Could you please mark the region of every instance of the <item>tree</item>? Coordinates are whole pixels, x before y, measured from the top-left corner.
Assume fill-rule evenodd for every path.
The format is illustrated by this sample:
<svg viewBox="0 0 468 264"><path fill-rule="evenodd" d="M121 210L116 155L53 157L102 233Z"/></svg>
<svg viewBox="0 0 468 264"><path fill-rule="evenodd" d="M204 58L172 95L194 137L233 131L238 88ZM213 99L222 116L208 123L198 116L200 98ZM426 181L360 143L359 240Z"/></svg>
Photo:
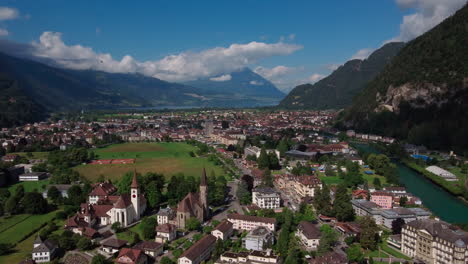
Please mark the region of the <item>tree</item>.
<svg viewBox="0 0 468 264"><path fill-rule="evenodd" d="M117 233L120 232L121 228L121 223L119 222L115 222L111 225L111 229L115 232Z"/></svg>
<svg viewBox="0 0 468 264"><path fill-rule="evenodd" d="M213 258L214 259L218 259L224 251L224 244L222 239L219 239L216 241L215 248L212 254Z"/></svg>
<svg viewBox="0 0 468 264"><path fill-rule="evenodd" d="M161 258L160 263L161 264L173 264L176 263L169 258L170 257L165 256Z"/></svg>
<svg viewBox="0 0 468 264"><path fill-rule="evenodd" d="M221 123L223 129L228 129L229 127L229 122L225 120L224 119Z"/></svg>
<svg viewBox="0 0 468 264"><path fill-rule="evenodd" d="M402 207L404 207L406 204L408 200L409 199L405 196L404 196L400 198L399 205Z"/></svg>
<svg viewBox="0 0 468 264"><path fill-rule="evenodd" d="M330 226L325 224L320 227L321 235L318 248L317 249L317 254L322 255L331 250L336 243L337 241L338 235L335 230L330 227Z"/></svg>
<svg viewBox="0 0 468 264"><path fill-rule="evenodd" d="M279 143L277 149L280 153L281 157L284 157L286 152L290 149L289 148L287 141L283 138Z"/></svg>
<svg viewBox="0 0 468 264"><path fill-rule="evenodd" d="M251 202L251 194L248 189L247 183L245 181L241 180L238 184L236 195L238 197L239 201L242 205L250 204Z"/></svg>
<svg viewBox="0 0 468 264"><path fill-rule="evenodd" d="M263 170L264 169L269 169L270 166L269 157L267 153L265 148L263 146L260 153L260 154L257 160L258 168Z"/></svg>
<svg viewBox="0 0 468 264"><path fill-rule="evenodd" d="M81 237L78 241L77 244L77 248L81 250L86 250L90 248L91 248L92 244L91 240L85 237Z"/></svg>
<svg viewBox="0 0 468 264"><path fill-rule="evenodd" d="M201 228L201 224L199 220L198 219L194 217L191 217L187 220L186 224L186 228L190 231L199 230Z"/></svg>
<svg viewBox="0 0 468 264"><path fill-rule="evenodd" d="M280 256L285 256L287 255L289 239L289 227L285 229L284 225L280 233L276 247L276 250L279 252Z"/></svg>
<svg viewBox="0 0 468 264"><path fill-rule="evenodd" d="M401 234L401 231L403 227L405 224L405 220L401 218L398 218L392 221L392 233L395 234Z"/></svg>
<svg viewBox="0 0 468 264"><path fill-rule="evenodd" d="M47 197L53 201L54 203L58 203L61 197L61 193L60 192L55 186L51 186L48 190L47 195Z"/></svg>
<svg viewBox="0 0 468 264"><path fill-rule="evenodd" d="M374 250L377 248L378 236L378 228L373 218L369 216L364 216L359 220L359 224L361 228L360 243L362 247L367 249Z"/></svg>
<svg viewBox="0 0 468 264"><path fill-rule="evenodd" d="M330 164L326 164L325 169L325 175L331 177L336 176L336 174L331 165Z"/></svg>
<svg viewBox="0 0 468 264"><path fill-rule="evenodd" d="M356 263L354 262L361 263L364 259L364 255L359 245L358 244L354 244L350 246L346 251L347 256L350 263Z"/></svg>
<svg viewBox="0 0 468 264"><path fill-rule="evenodd" d="M42 195L36 192L28 192L28 194L27 192L21 201L20 200L20 205L23 209L24 213L31 214L41 214L46 213L48 209L48 205L47 200L44 199Z"/></svg>
<svg viewBox="0 0 468 264"><path fill-rule="evenodd" d="M381 184L380 178L376 177L373 179L373 184L375 188L379 190L382 187Z"/></svg>
<svg viewBox="0 0 468 264"><path fill-rule="evenodd" d="M7 213L11 215L14 214L20 213L20 208L18 207L18 203L17 199L13 196L9 198L8 199L5 203L4 208L5 213Z"/></svg>
<svg viewBox="0 0 468 264"><path fill-rule="evenodd" d="M92 259L91 264L112 264L112 262L108 260L102 255L100 254L95 255Z"/></svg>
<svg viewBox="0 0 468 264"><path fill-rule="evenodd" d="M147 217L143 219L141 223L140 228L143 234L143 238L146 240L154 239L154 238L156 234L155 230L157 223L155 218L149 217Z"/></svg>
<svg viewBox="0 0 468 264"><path fill-rule="evenodd" d="M271 171L268 169L267 169L263 171L262 180L262 186L269 187L274 187L273 178L272 174L271 176Z"/></svg>
<svg viewBox="0 0 468 264"><path fill-rule="evenodd" d="M69 188L68 193L67 204L80 206L79 205L86 200L85 195L84 195L80 185L74 185Z"/></svg>
<svg viewBox="0 0 468 264"><path fill-rule="evenodd" d="M0 256L3 255L5 255L10 252L10 251L13 247L13 245L8 243L0 243Z"/></svg>
<svg viewBox="0 0 468 264"><path fill-rule="evenodd" d="M336 196L334 201L333 208L334 214L338 221L350 221L354 220L354 216L355 216L353 208L351 202L351 198L349 194L347 192L347 188L345 183L342 183L338 185L336 192Z"/></svg>
<svg viewBox="0 0 468 264"><path fill-rule="evenodd" d="M318 213L321 214L328 216L332 216L333 213L331 203L330 191L328 187L324 182L321 189L317 188L315 191L314 202L314 206Z"/></svg>
<svg viewBox="0 0 468 264"><path fill-rule="evenodd" d="M268 154L269 166L268 168L272 170L277 170L281 168L279 162L278 158L275 152L271 152Z"/></svg>

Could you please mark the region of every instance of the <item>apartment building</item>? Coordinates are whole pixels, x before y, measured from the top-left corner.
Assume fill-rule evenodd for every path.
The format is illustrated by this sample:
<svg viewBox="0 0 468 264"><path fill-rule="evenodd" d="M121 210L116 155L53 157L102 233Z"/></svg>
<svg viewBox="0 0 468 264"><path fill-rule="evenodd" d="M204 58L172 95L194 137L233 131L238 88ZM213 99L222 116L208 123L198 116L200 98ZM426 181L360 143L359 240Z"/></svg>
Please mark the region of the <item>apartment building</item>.
<svg viewBox="0 0 468 264"><path fill-rule="evenodd" d="M422 261L428 264L442 264L446 263L459 264L463 264L468 263L468 232L463 231L445 222L431 219L411 221L403 227L402 232L401 249L403 253L411 257Z"/></svg>
<svg viewBox="0 0 468 264"><path fill-rule="evenodd" d="M280 195L277 191L272 188L265 187L263 188L255 188L252 192L252 203L263 209L276 209L281 207L281 200Z"/></svg>
<svg viewBox="0 0 468 264"><path fill-rule="evenodd" d="M258 227L262 227L262 226L267 228L271 231L274 232L276 229L276 219L274 218L262 217L246 215L236 214L228 214L227 218L229 222L233 223L234 229L239 230L244 230L249 231L257 228Z"/></svg>

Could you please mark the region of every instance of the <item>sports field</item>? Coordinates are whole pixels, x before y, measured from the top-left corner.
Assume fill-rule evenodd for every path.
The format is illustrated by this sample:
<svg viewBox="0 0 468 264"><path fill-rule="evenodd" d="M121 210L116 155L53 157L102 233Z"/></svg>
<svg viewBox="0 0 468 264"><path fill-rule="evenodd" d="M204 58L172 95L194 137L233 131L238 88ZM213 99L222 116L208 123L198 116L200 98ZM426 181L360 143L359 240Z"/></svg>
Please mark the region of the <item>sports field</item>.
<svg viewBox="0 0 468 264"><path fill-rule="evenodd" d="M224 175L223 168L214 164L204 157L190 157L190 151L196 152L197 148L185 143L177 143L171 142L169 143L126 143L113 145L103 148L94 150L94 153L98 155L98 159L136 159L135 164L94 164L80 165L73 168L86 178L94 182L102 175L107 179L115 180L119 180L123 174L134 169L141 173L154 172L164 174L167 178L177 173L183 173L187 175L199 176L204 166L209 174L213 169L216 175Z"/></svg>

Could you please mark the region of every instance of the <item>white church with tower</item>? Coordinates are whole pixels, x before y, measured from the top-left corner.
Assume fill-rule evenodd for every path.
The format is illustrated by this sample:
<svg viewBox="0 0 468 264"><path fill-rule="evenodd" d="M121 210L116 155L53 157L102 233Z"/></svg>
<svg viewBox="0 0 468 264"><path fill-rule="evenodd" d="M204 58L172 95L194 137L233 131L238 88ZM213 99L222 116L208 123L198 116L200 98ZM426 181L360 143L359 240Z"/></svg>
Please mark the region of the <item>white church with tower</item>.
<svg viewBox="0 0 468 264"><path fill-rule="evenodd" d="M69 229L76 233L88 233L94 229L94 227L109 225L119 222L122 227L126 227L139 220L145 211L147 206L147 202L145 196L141 192L137 179L136 171L135 170L130 188L130 194L125 194L115 195L117 188L109 182L99 183L93 185L93 189L89 195L87 203L81 204L79 213L67 219L65 226Z"/></svg>

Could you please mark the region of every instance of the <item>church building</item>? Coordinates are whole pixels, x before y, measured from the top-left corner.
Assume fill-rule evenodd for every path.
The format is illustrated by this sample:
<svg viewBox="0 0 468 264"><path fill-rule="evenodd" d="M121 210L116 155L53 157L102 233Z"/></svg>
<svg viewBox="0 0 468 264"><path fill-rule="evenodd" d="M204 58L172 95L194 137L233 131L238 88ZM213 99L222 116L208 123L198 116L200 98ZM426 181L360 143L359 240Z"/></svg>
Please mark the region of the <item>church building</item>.
<svg viewBox="0 0 468 264"><path fill-rule="evenodd" d="M199 192L197 193L190 192L178 203L176 215L175 223L177 227L182 229L186 228L186 223L189 218L194 217L198 219L202 223L207 219L209 215L208 200L208 189L206 171L204 167L202 174L199 190Z"/></svg>
<svg viewBox="0 0 468 264"><path fill-rule="evenodd" d="M66 220L66 227L76 233L82 233L89 229L98 226L112 225L114 223L119 222L121 227L125 227L139 220L146 209L147 202L140 190L135 171L130 188L130 194L123 194L117 195L113 194L118 190L110 183L99 183L93 186L93 190L89 195L88 203L81 204L79 213Z"/></svg>

